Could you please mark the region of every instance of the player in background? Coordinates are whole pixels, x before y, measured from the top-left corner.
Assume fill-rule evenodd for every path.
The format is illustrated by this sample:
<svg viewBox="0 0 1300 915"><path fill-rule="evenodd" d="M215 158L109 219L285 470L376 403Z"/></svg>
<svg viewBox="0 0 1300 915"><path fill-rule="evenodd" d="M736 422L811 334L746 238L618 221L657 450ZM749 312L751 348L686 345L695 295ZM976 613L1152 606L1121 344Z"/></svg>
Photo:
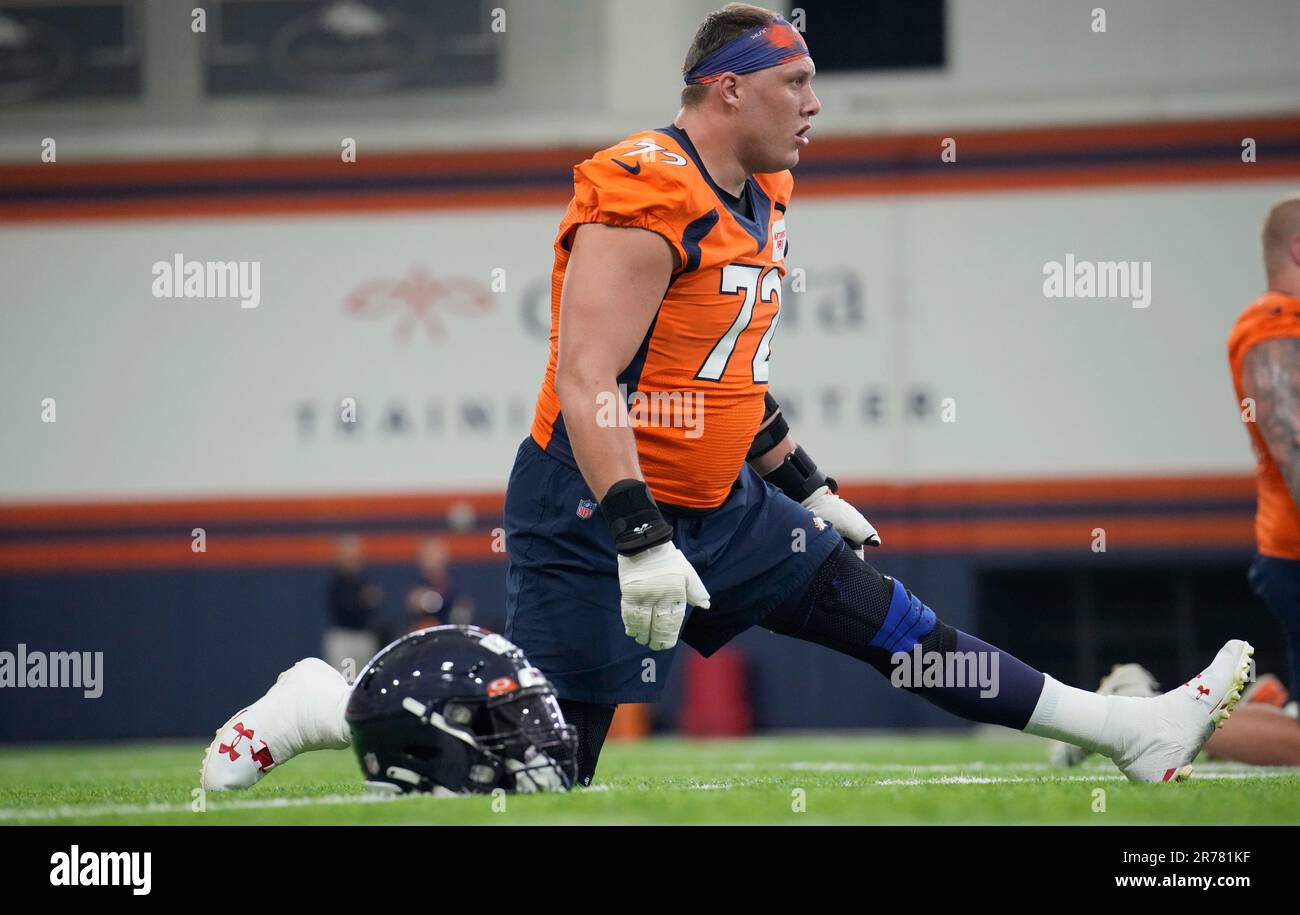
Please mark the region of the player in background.
<svg viewBox="0 0 1300 915"><path fill-rule="evenodd" d="M1228 338L1229 363L1238 404L1257 458L1256 471L1257 504L1255 527L1257 554L1248 573L1250 587L1283 626L1291 691L1300 690L1300 383L1300 196L1277 202L1267 216L1262 235L1268 290L1240 314ZM1265 675L1249 686L1233 719L1211 737L1206 749L1212 756L1260 765L1300 765L1300 726L1286 686L1274 675ZM1117 666L1102 682L1098 693L1140 696L1154 695L1157 686L1150 673L1135 663ZM1073 766L1089 755L1079 748L1059 743L1052 747L1051 760L1056 765Z"/></svg>
<svg viewBox="0 0 1300 915"><path fill-rule="evenodd" d="M1249 586L1281 624L1284 632L1291 692L1300 691L1300 196L1276 202L1265 219L1262 240L1268 290L1240 314L1228 339L1229 362L1238 403L1257 457L1256 472L1257 506L1255 524L1257 554L1249 570ZM1264 701L1247 702L1230 726L1216 734L1207 749L1216 756L1258 764L1300 765L1300 723L1285 712L1288 696L1282 684L1262 678L1255 696Z"/></svg>
<svg viewBox="0 0 1300 915"><path fill-rule="evenodd" d="M519 448L505 498L508 636L555 687L565 719L578 730L579 783L589 784L616 704L657 700L680 638L706 656L753 625L846 653L890 675L895 657L918 650L945 658L998 656L996 691L963 680L909 688L958 716L1067 741L1111 758L1130 779L1158 782L1184 779L1208 737L1233 709L1244 685L1251 647L1231 640L1200 675L1158 698L1105 696L1065 686L1003 651L948 625L904 585L863 561L862 546L879 544L877 532L797 443L766 384L789 244L786 220L796 166L820 104L812 88L815 68L802 36L778 14L746 4L731 4L705 18L687 53L681 109L670 126L635 133L574 168L574 194L554 242L550 354L531 432ZM337 721L342 689L287 676L241 719L259 730L275 763L347 735ZM245 787L265 771L227 766L218 752L223 730L205 762L205 787ZM328 742L303 742L296 735L310 731Z"/></svg>

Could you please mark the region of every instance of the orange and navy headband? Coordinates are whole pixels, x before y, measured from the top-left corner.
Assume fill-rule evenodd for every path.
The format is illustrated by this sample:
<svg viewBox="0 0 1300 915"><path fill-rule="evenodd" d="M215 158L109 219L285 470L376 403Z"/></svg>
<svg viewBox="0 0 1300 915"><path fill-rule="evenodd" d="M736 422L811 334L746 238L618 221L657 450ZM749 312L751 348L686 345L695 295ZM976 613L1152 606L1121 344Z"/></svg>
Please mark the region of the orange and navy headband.
<svg viewBox="0 0 1300 915"><path fill-rule="evenodd" d="M807 45L799 31L783 18L778 17L768 24L749 30L733 39L703 59L684 76L687 85L705 84L715 81L724 73L745 74L780 65L809 55Z"/></svg>

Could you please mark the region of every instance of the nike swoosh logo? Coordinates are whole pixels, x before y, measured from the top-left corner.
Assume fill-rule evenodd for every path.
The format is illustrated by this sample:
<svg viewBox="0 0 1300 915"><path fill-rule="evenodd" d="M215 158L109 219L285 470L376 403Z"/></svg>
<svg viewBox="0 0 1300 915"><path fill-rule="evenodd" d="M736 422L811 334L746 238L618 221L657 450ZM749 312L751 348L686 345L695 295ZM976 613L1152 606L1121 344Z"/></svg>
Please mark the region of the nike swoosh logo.
<svg viewBox="0 0 1300 915"><path fill-rule="evenodd" d="M623 168L631 174L636 175L640 173L642 163L638 162L635 167L630 166L617 159L612 159L613 162Z"/></svg>

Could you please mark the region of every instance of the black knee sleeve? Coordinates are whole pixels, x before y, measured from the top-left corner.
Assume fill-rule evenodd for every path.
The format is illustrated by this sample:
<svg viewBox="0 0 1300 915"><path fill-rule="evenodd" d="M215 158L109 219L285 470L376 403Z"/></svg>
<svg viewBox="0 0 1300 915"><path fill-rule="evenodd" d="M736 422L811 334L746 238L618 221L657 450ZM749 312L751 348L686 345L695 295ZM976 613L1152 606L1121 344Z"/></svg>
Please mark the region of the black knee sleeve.
<svg viewBox="0 0 1300 915"><path fill-rule="evenodd" d="M867 662L888 676L891 669L890 657L897 651L910 651L918 642L924 651L952 651L956 642L956 631L937 619L932 612L889 577L882 574L842 544L816 571L810 584L798 598L776 608L761 623L763 628L824 646Z"/></svg>
<svg viewBox="0 0 1300 915"><path fill-rule="evenodd" d="M578 775L577 784L584 787L589 786L594 775L600 753L617 706L558 699L559 705L566 722L576 729L578 741L577 752Z"/></svg>

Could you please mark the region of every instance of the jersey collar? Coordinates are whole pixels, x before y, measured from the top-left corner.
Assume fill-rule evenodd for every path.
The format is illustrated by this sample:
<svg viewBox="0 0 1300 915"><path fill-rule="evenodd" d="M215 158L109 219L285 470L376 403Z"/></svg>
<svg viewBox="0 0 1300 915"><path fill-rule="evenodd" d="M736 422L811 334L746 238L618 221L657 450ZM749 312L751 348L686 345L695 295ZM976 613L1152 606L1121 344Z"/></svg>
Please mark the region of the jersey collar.
<svg viewBox="0 0 1300 915"><path fill-rule="evenodd" d="M760 253L768 242L768 227L771 205L769 199L752 175L747 177L743 193L749 196L753 218L747 217L731 203L709 174L686 131L673 125L655 130L674 139L695 164L699 172L726 209L743 229L755 240Z"/></svg>

